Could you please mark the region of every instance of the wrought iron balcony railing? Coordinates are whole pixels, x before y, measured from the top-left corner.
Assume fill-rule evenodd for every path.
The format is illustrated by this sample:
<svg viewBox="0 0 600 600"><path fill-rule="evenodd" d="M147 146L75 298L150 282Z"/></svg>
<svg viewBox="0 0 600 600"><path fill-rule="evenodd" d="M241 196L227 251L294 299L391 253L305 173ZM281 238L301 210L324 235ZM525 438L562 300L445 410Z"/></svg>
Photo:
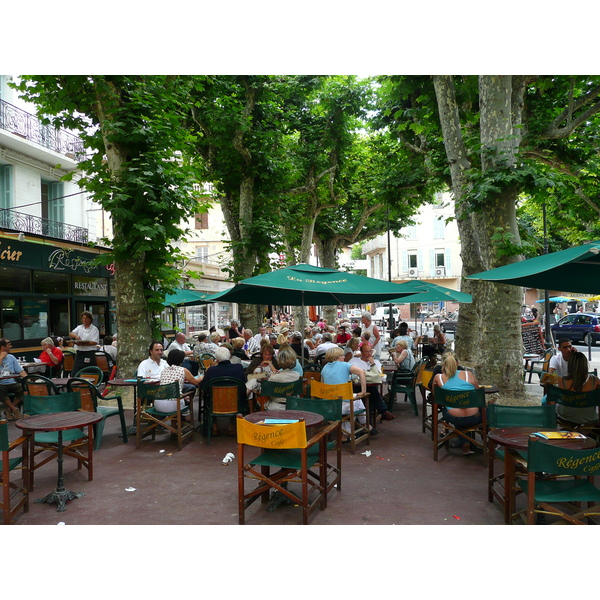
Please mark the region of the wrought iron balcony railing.
<svg viewBox="0 0 600 600"><path fill-rule="evenodd" d="M8 209L0 209L0 228L11 230L17 232L29 233L62 240L85 244L88 242L88 231L87 229L21 213Z"/></svg>
<svg viewBox="0 0 600 600"><path fill-rule="evenodd" d="M85 157L83 141L78 137L62 129L57 129L49 125L43 125L37 117L0 99L0 128L23 138L75 160L80 160Z"/></svg>

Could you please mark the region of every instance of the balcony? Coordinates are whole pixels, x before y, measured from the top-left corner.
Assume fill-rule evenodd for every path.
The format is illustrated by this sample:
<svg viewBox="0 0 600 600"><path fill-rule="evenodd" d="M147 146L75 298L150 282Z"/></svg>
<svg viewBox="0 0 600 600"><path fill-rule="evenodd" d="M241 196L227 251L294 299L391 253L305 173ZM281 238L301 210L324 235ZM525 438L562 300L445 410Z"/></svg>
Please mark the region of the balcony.
<svg viewBox="0 0 600 600"><path fill-rule="evenodd" d="M77 136L70 133L63 129L56 129L50 125L43 125L37 117L0 99L0 128L23 139L65 156L75 161L85 158L85 152L82 140Z"/></svg>
<svg viewBox="0 0 600 600"><path fill-rule="evenodd" d="M28 233L70 242L85 244L88 242L88 231L87 229L26 214L17 212L9 209L0 209L0 229L4 229L19 232Z"/></svg>

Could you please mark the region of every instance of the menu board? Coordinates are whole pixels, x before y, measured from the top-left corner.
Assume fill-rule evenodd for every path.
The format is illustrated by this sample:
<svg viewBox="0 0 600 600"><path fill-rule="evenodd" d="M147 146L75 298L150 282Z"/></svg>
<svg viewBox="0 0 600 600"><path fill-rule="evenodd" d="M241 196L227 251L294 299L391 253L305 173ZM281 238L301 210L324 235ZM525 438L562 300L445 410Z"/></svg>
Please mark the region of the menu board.
<svg viewBox="0 0 600 600"><path fill-rule="evenodd" d="M540 324L536 322L531 322L527 323L522 323L522 337L525 354L535 354L542 355L545 349L542 331Z"/></svg>

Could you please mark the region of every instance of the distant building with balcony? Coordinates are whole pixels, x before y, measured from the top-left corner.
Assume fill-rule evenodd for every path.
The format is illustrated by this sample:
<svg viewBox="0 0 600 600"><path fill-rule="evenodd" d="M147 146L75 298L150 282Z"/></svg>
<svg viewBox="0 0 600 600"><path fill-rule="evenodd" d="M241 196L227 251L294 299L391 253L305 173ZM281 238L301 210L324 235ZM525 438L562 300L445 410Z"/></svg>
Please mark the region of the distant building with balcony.
<svg viewBox="0 0 600 600"><path fill-rule="evenodd" d="M227 246L229 235L219 201L210 197L212 186L208 184L195 184L196 193L206 193L206 198L211 204L208 212L198 213L181 225L189 232L176 244L187 258L183 271L189 272L187 282L194 289L207 294L214 294L233 287L228 275L223 268L232 261ZM237 304L225 303L212 303L204 305L177 308L176 326L190 335L207 329L213 325L218 328L226 328L232 319L237 317ZM162 319L171 322L165 312Z"/></svg>
<svg viewBox="0 0 600 600"><path fill-rule="evenodd" d="M105 214L87 196L77 184L78 168L77 162L84 150L82 140L71 132L45 125L33 114L34 108L28 105L7 85L12 76L0 75L0 337L10 337L16 350L38 356L40 340L48 336L65 336L80 322L79 315L84 309L91 312L102 335L114 332L113 271L111 267L94 265L93 259L107 250L92 245L104 235ZM73 181L61 181L62 176L74 172Z"/></svg>
<svg viewBox="0 0 600 600"><path fill-rule="evenodd" d="M388 245L387 234L382 234L363 244L363 251L367 258L368 276L398 283L418 279L460 291L460 279L462 270L461 249L457 225L454 219L454 203L449 193L436 195L432 204L424 205L415 218L415 224L402 229L400 238L390 234L391 279L388 272ZM442 306L438 303L433 303L429 308L435 311L442 309L448 312L456 309L458 305L454 303ZM404 308L403 318L408 319L408 308Z"/></svg>

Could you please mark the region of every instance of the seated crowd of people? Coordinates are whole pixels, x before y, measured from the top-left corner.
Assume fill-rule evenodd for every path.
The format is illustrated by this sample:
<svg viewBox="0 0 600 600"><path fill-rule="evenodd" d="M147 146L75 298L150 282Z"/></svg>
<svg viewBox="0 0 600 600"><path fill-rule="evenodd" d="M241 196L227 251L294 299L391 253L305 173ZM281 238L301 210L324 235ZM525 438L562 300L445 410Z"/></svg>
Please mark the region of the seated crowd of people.
<svg viewBox="0 0 600 600"><path fill-rule="evenodd" d="M361 398L368 393L371 405L386 421L396 417L389 411L380 391L380 386L375 382L382 372L380 354L383 343L381 335L370 314L366 311L361 314L360 326L343 319L330 327L325 319L320 319L303 332L291 330L287 322L280 322L277 330L268 324L262 324L256 334L233 320L225 333L215 329L198 335L194 348L187 344L184 333L178 333L169 345L154 340L150 345L147 358L138 365L137 374L143 377L159 379L161 383L179 381L183 396L188 393L192 398L196 388L202 394L207 382L217 377L230 377L244 382L249 395L260 395L260 381L267 377L270 381L293 382L303 377L303 363L318 363L322 368L322 382L327 383L354 380L357 408L362 405ZM285 408L285 398L271 398L265 405L265 410L280 410ZM213 365L200 372L198 358L210 354L214 359ZM168 412L175 406L176 398L168 403L162 403L158 410ZM396 337L407 335L407 327L405 323L394 333ZM402 357L402 366L412 366Z"/></svg>

